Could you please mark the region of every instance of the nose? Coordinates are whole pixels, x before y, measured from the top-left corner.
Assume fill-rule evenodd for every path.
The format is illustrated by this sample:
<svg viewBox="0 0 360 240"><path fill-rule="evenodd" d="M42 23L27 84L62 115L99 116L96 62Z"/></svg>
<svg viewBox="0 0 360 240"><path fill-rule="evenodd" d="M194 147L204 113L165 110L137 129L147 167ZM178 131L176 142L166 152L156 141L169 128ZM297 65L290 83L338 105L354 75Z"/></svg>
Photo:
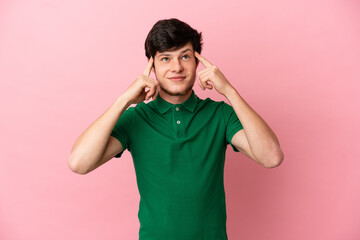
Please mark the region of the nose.
<svg viewBox="0 0 360 240"><path fill-rule="evenodd" d="M184 68L183 67L180 61L176 59L177 60L172 61L171 67L171 71L174 72L182 72Z"/></svg>

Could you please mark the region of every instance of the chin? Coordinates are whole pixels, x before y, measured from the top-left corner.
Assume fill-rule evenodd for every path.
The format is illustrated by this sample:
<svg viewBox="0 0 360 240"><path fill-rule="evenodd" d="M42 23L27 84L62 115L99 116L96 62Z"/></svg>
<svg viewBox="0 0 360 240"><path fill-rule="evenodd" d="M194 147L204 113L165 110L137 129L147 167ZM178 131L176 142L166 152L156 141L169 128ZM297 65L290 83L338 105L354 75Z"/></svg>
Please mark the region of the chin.
<svg viewBox="0 0 360 240"><path fill-rule="evenodd" d="M162 88L163 91L169 95L174 96L184 96L188 94L188 93L192 91L193 86L191 86L185 89L179 90L181 89L177 90L164 88Z"/></svg>

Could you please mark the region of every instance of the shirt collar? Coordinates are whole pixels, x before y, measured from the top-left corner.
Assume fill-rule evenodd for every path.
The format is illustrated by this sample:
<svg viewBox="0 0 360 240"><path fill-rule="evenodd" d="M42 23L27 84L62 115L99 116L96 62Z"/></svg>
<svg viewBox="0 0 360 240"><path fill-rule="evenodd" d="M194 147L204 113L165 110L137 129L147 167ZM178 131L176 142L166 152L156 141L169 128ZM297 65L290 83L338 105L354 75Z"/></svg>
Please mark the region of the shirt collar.
<svg viewBox="0 0 360 240"><path fill-rule="evenodd" d="M189 111L192 112L194 112L197 102L197 98L198 98L194 91L193 89L190 97L182 103L180 104L173 104L166 101L160 97L160 95L159 94L155 100L154 99L155 105L161 114L163 114L169 110L170 108L181 105Z"/></svg>

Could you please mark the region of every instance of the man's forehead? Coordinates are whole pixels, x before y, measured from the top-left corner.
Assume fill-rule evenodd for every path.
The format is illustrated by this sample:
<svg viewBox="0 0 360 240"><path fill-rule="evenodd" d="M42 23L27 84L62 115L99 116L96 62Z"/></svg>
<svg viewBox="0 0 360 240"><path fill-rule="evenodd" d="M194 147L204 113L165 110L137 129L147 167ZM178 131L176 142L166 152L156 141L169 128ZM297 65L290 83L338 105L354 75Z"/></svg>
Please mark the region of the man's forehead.
<svg viewBox="0 0 360 240"><path fill-rule="evenodd" d="M191 43L189 43L185 45L180 47L176 47L163 51L158 51L155 55L155 56L158 55L165 55L180 54L184 53L188 51L193 52L193 48Z"/></svg>

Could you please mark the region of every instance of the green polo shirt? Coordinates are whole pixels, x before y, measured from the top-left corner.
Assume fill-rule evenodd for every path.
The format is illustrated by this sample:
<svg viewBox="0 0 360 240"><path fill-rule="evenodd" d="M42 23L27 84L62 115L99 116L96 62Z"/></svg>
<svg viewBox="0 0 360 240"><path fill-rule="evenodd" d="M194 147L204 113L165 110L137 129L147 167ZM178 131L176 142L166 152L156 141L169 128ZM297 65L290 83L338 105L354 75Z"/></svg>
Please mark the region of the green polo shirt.
<svg viewBox="0 0 360 240"><path fill-rule="evenodd" d="M227 240L226 221L226 209L223 176L226 149L234 134L243 128L232 107L223 101L219 102L209 99L200 99L193 90L191 96L181 104L172 104L164 100L159 96L153 101L146 103L142 102L133 107L129 107L121 116L113 130L111 135L120 141L124 149L128 149L132 156L140 198L138 216L140 224L139 235L139 240ZM232 144L233 151L238 151ZM121 157L122 152L114 157Z"/></svg>

